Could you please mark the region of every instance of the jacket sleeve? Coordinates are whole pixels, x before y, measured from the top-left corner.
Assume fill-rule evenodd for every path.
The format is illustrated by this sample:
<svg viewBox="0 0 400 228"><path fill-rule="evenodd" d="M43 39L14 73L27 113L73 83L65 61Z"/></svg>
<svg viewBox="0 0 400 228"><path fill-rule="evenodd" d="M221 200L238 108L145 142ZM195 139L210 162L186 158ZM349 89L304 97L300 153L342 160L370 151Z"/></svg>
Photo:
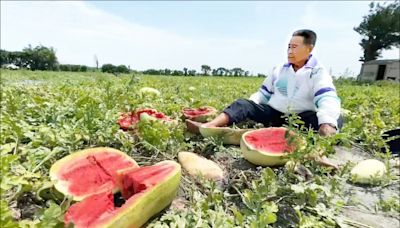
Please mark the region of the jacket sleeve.
<svg viewBox="0 0 400 228"><path fill-rule="evenodd" d="M325 123L333 124L338 130L338 125L337 121L340 115L341 107L341 103L340 99L337 95L335 86L334 86L332 78L326 70L322 67L313 69L312 75L314 99L313 98L314 103L317 113L318 123L319 125Z"/></svg>
<svg viewBox="0 0 400 228"><path fill-rule="evenodd" d="M276 79L277 71L274 69L270 75L264 80L261 86L258 91L252 94L249 99L253 101L258 104L267 104L272 94L274 94L274 82Z"/></svg>

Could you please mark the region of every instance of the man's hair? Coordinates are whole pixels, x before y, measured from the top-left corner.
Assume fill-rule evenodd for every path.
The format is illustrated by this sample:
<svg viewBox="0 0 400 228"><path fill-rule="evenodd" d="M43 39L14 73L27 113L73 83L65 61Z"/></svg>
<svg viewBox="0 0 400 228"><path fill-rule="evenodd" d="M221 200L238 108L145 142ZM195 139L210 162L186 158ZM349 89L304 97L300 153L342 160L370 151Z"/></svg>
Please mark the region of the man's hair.
<svg viewBox="0 0 400 228"><path fill-rule="evenodd" d="M302 36L304 39L304 44L309 45L315 46L316 41L317 37L316 33L314 31L305 29L301 29L303 30L298 30L294 32L292 36Z"/></svg>

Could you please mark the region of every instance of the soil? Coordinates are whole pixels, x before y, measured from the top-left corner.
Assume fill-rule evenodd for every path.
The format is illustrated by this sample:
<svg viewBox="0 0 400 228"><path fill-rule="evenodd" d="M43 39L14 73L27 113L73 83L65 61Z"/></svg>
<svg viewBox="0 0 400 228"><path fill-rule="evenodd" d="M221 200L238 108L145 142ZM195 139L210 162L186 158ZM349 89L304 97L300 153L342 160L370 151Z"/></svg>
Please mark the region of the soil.
<svg viewBox="0 0 400 228"><path fill-rule="evenodd" d="M341 215L341 219L345 220L344 226L353 227L374 227L379 228L396 227L400 227L400 216L382 212L377 210L377 203L381 200L400 195L400 186L398 181L396 181L384 187L380 186L356 185L350 182L345 183L343 188L345 199L340 199L348 203L342 208ZM257 179L260 175L261 168L254 165L245 160L241 155L240 148L235 146L227 147L226 151L214 153L212 146L197 152L203 156L214 161L219 164L226 174L224 181L220 186L221 190L225 191L229 194L237 194L235 187L248 188L252 180ZM356 163L366 159L372 158L373 156L356 147L350 149L336 145L335 149L336 153L329 158L341 167L345 165L349 162L356 164ZM290 211L290 207L287 208L281 207L278 213L278 220L275 226L280 227L280 220L285 220L284 226L290 226L288 221L294 225L298 219L294 211ZM188 207L187 191L179 191L177 199L172 204L172 208L183 210ZM396 175L400 175L399 169L395 161L392 164L392 170ZM241 199L239 197L231 199L237 206L241 206ZM188 183L191 182L190 177L184 173L185 178ZM283 167L273 168L278 172L282 171Z"/></svg>
<svg viewBox="0 0 400 228"><path fill-rule="evenodd" d="M349 182L345 184L344 189L347 200L354 202L354 205L344 207L342 211L342 217L349 218L354 221L373 227L379 228L400 227L400 215L394 216L376 210L377 204L380 200L385 200L393 196L400 196L400 184L397 180L384 187L379 186L359 185L355 185ZM356 163L366 159L374 158L373 156L356 147L349 149L342 147L335 147L336 154L331 158L340 165L344 165L348 162ZM399 167L395 167L397 166L396 162L391 162L391 172L399 177L400 173Z"/></svg>

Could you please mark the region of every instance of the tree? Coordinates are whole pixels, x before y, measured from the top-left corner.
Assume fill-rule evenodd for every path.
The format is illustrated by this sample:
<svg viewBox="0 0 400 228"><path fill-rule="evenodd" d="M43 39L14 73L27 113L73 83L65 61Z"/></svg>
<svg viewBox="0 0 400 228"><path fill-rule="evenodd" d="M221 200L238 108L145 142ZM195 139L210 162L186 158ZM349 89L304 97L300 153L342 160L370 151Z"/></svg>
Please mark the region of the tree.
<svg viewBox="0 0 400 228"><path fill-rule="evenodd" d="M41 45L34 48L30 45L22 50L24 55L23 58L27 58L28 62L26 67L28 67L32 70L53 70L57 69L58 62L55 54L55 50L51 47L49 48Z"/></svg>
<svg viewBox="0 0 400 228"><path fill-rule="evenodd" d="M234 76L237 77L238 76L242 76L244 74L244 70L240 68L234 68L230 70L232 71Z"/></svg>
<svg viewBox="0 0 400 228"><path fill-rule="evenodd" d="M208 75L208 72L211 71L211 67L207 65L201 65L201 71L203 71L203 75Z"/></svg>
<svg viewBox="0 0 400 228"><path fill-rule="evenodd" d="M163 70L165 71L164 72L160 74L166 75L170 75L172 72L173 71L167 68Z"/></svg>
<svg viewBox="0 0 400 228"><path fill-rule="evenodd" d="M116 71L116 66L115 66L112 64L103 64L101 68L102 72L111 73L115 73Z"/></svg>
<svg viewBox="0 0 400 228"><path fill-rule="evenodd" d="M223 76L225 74L226 70L224 67L220 67L216 69L216 75L221 76Z"/></svg>
<svg viewBox="0 0 400 228"><path fill-rule="evenodd" d="M171 74L171 75L176 76L180 76L184 75L184 72L179 70L173 70Z"/></svg>
<svg viewBox="0 0 400 228"><path fill-rule="evenodd" d="M116 67L116 73L129 73L130 72L128 68L124 65L120 65Z"/></svg>
<svg viewBox="0 0 400 228"><path fill-rule="evenodd" d="M196 74L196 70L189 70L188 73L189 76L195 76Z"/></svg>
<svg viewBox="0 0 400 228"><path fill-rule="evenodd" d="M183 68L184 76L186 76L188 75L188 68L185 67Z"/></svg>
<svg viewBox="0 0 400 228"><path fill-rule="evenodd" d="M160 75L160 71L155 69L150 69L146 70L142 72L143 74L154 75Z"/></svg>
<svg viewBox="0 0 400 228"><path fill-rule="evenodd" d="M5 50L1 50L0 48L0 64L1 66L5 64L9 64L10 63L9 52Z"/></svg>
<svg viewBox="0 0 400 228"><path fill-rule="evenodd" d="M389 49L400 46L400 1L397 0L392 3L386 6L386 2L383 5L371 3L370 6L369 14L363 17L363 20L358 27L355 27L354 30L364 37L359 44L364 50L364 55L360 59L360 61L368 61L377 59L381 54L382 50Z"/></svg>
<svg viewBox="0 0 400 228"><path fill-rule="evenodd" d="M120 73L128 73L130 72L128 68L124 65L122 65L116 66L112 64L104 64L101 68L102 72L104 72L111 73L117 75Z"/></svg>

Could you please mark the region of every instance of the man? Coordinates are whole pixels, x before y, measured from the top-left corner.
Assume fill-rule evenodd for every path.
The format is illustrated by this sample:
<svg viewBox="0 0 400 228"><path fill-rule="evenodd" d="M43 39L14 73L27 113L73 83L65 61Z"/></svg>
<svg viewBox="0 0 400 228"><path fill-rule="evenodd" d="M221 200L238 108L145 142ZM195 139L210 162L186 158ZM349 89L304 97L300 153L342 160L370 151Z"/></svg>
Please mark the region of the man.
<svg viewBox="0 0 400 228"><path fill-rule="evenodd" d="M299 30L294 32L288 46L288 63L274 69L271 75L265 79L260 89L255 93L251 95L250 99L239 99L223 110L223 112L213 120L202 125L209 127L219 127L241 122L247 118L262 123L267 126L280 126L286 122L282 116L287 113L293 112L297 113L304 122L306 127L310 127L318 131L321 136L328 136L334 134L341 128L343 122L340 116L341 105L334 86L331 77L325 68L320 65L315 57L311 55L316 42L316 33L310 30ZM198 132L198 127L202 124L187 119L188 130L194 132Z"/></svg>

